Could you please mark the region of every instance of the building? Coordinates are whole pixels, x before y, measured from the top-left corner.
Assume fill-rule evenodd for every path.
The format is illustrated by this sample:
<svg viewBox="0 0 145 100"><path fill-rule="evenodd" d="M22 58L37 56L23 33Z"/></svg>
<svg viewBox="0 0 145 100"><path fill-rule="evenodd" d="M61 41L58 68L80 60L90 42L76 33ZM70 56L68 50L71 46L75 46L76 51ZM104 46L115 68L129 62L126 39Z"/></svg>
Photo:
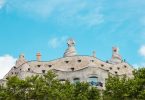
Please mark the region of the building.
<svg viewBox="0 0 145 100"><path fill-rule="evenodd" d="M96 59L96 54L97 53L93 52L92 56L86 56L78 55L75 48L75 42L73 39L69 39L67 43L68 47L65 52L63 57L55 60L49 61L41 61L41 53L37 53L36 56L37 61L27 61L22 53L17 60L15 66L14 65L11 69L5 76L1 81L2 82L4 82L7 77L10 76L17 75L19 78L24 79L28 76L35 75L40 75L45 74L48 70L52 70L58 75L58 79L63 82L63 81L68 80L73 83L78 82L84 82L82 81L88 82L92 85L102 88L106 87L105 86L105 81L108 77L109 74L114 75L124 76L125 75L128 77L133 77L132 72L134 70L131 65L130 65L124 61L123 61L121 56L119 53L119 49L115 47L113 47L112 52L112 57L111 59L107 61L103 61L97 58Z"/></svg>

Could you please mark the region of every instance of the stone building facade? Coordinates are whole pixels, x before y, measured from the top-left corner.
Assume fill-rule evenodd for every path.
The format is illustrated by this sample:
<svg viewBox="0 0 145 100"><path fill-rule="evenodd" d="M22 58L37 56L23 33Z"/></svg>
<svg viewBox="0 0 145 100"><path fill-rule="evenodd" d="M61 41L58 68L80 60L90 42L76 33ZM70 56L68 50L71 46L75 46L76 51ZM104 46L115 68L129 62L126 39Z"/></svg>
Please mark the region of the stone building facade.
<svg viewBox="0 0 145 100"><path fill-rule="evenodd" d="M92 56L86 56L78 55L75 48L75 42L73 39L69 39L67 43L68 47L65 52L63 57L55 60L49 61L41 61L41 54L39 53L36 54L37 61L27 61L24 56L25 55L21 54L16 62L15 67L14 65L11 69L5 76L1 81L1 83L5 82L6 78L9 76L17 75L19 78L24 79L28 76L35 75L42 75L46 73L47 71L51 70L55 72L58 76L57 77L60 81L65 82L63 81L68 80L73 83L80 82L89 82L90 84L98 87L104 89L105 85L105 82L108 77L109 74L113 75L117 75L121 76L125 75L128 77L133 77L132 72L134 70L133 67L124 61L123 61L121 56L119 53L119 49L115 47L112 48L112 57L111 59L107 61L103 61L97 58L96 59L96 54L97 53L93 52Z"/></svg>

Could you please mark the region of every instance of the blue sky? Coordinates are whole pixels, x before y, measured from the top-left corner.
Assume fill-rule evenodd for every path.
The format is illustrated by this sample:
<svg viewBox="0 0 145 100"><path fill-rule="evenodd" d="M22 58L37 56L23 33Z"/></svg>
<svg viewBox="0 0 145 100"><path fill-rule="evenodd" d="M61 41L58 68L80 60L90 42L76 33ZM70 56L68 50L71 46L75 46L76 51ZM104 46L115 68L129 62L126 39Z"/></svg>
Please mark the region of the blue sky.
<svg viewBox="0 0 145 100"><path fill-rule="evenodd" d="M66 48L66 40L70 37L76 40L76 48L79 55L92 55L92 51L96 50L97 57L105 61L111 58L111 52L112 46L116 46L120 48L120 52L122 56L126 61L135 66L145 66L145 0L0 0L0 69L4 69L1 76L3 76L11 67L15 61L18 57L20 53L24 53L27 60L35 60L36 58L35 56L38 51L42 53L42 59L46 61L62 57L64 52Z"/></svg>

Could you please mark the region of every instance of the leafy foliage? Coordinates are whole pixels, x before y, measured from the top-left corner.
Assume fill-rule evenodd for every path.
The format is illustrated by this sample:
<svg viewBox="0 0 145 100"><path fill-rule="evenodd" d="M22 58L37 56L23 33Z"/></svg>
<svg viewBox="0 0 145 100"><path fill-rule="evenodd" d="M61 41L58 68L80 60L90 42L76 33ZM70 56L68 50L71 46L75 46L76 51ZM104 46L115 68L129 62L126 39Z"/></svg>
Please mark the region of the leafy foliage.
<svg viewBox="0 0 145 100"><path fill-rule="evenodd" d="M109 76L105 85L106 89L102 92L103 91L100 91L95 87L90 86L88 83L81 82L80 84L79 82L74 84L73 84L68 81L65 81L65 83L61 83L56 77L57 77L52 71L48 71L48 73L44 75L40 76L34 76L28 77L24 80L19 79L17 76L9 77L7 80L6 86L0 86L0 100L145 100L145 68L141 68L141 69L136 70L132 73L134 74L134 78L130 79L125 76L121 78L122 77L116 76Z"/></svg>
<svg viewBox="0 0 145 100"><path fill-rule="evenodd" d="M106 83L106 90L104 92L104 99L107 100L145 100L145 68L141 68L141 69L136 70L133 72L134 76L134 78L130 79L126 78L125 76L122 78L121 78L117 76L111 77L113 76L109 76L108 81Z"/></svg>
<svg viewBox="0 0 145 100"><path fill-rule="evenodd" d="M56 79L56 75L51 71L48 71L48 73L42 76L37 76L28 77L24 80L19 79L17 76L10 77L8 78L6 86L0 86L0 100L99 100L100 96L100 93L98 89L93 87L90 87L88 83L80 83L72 84L68 81L64 82L66 83L61 83L60 81Z"/></svg>

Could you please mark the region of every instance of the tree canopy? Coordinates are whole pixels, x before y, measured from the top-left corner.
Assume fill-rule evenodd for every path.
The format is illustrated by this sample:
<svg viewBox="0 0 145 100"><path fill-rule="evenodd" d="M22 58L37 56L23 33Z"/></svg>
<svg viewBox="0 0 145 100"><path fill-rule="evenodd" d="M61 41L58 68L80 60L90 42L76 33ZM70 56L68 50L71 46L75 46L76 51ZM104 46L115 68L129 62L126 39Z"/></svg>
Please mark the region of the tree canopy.
<svg viewBox="0 0 145 100"><path fill-rule="evenodd" d="M109 77L106 83L106 90L104 92L104 98L108 98L108 100L145 100L145 68L141 68L137 70L134 70L133 74L134 76L135 77L130 79L125 76L122 78L121 78L117 76L109 76Z"/></svg>
<svg viewBox="0 0 145 100"><path fill-rule="evenodd" d="M18 78L17 76L9 77L7 80L6 86L0 86L0 100L145 100L145 68L141 68L137 70L136 70L133 72L134 78L131 78L131 79L125 76L121 78L122 77L116 76L109 76L105 84L105 87L106 89L102 91L98 90L97 87L90 86L90 84L89 83L81 82L77 82L73 84L68 81L66 81L63 83L58 80L56 74L51 71L48 71L48 73L41 76L34 76L28 77L24 80Z"/></svg>
<svg viewBox="0 0 145 100"><path fill-rule="evenodd" d="M100 93L98 89L93 87L90 87L88 83L81 82L81 83L79 82L75 84L72 84L68 81L64 82L66 83L61 83L56 77L56 76L52 71L48 71L48 73L42 76L37 76L28 77L24 80L19 79L17 76L9 77L7 80L6 86L0 86L0 100L99 100L100 96Z"/></svg>

